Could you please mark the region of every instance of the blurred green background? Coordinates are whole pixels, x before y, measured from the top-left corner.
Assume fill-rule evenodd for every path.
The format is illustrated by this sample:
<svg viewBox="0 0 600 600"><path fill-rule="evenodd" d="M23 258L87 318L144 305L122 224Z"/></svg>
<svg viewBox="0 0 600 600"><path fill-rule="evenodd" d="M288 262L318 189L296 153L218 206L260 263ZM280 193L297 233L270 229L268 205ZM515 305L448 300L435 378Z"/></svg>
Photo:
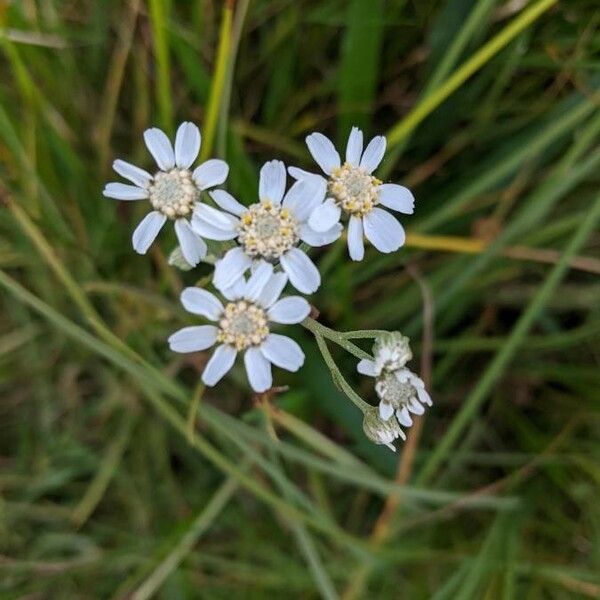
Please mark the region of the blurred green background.
<svg viewBox="0 0 600 600"><path fill-rule="evenodd" d="M598 219L600 212L600 17L597 0L364 0L112 1L22 0L0 4L0 598L310 598L511 599L600 597L600 347L600 269ZM151 169L153 164L142 142L142 130L156 124L171 132L184 119L202 127L204 151L226 158L232 167L227 188L246 203L255 202L258 168L267 158L314 169L302 139L313 130L323 131L343 145L352 123L390 140L381 178L410 186L417 199L415 215L402 218L409 234L406 247L389 256L368 249L364 262L350 263L342 240L313 254L323 274L323 285L312 299L321 322L337 329L397 329L412 337L415 357L410 367L428 379L434 405L396 454L367 442L358 410L337 390L309 332L289 328L306 350L307 364L296 376L277 370L276 381L290 388L266 399L253 399L240 366L217 388L202 395L196 383L206 355L180 356L168 351L166 336L189 321L178 302L179 290L211 274L208 265L184 274L167 265L175 241L166 230L146 258L132 252L130 237L147 204L107 201L100 193L116 156ZM366 400L376 403L370 381L355 374L355 359L331 345L342 372Z"/></svg>

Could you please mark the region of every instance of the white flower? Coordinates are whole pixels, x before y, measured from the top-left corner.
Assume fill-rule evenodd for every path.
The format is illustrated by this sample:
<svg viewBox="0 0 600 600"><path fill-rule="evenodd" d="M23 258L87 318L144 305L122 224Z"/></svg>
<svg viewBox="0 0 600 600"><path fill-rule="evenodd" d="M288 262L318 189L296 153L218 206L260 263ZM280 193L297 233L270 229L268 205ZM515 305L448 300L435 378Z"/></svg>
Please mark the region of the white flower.
<svg viewBox="0 0 600 600"><path fill-rule="evenodd" d="M412 357L408 343L408 339L397 332L384 336L379 337L374 346L374 360L362 359L357 366L358 373L376 378L375 387L376 393L380 399L379 410L380 417L386 421L394 414L401 425L409 428L412 424L411 414L422 415L425 411L425 405L431 406L432 402L423 382L420 378L403 365Z"/></svg>
<svg viewBox="0 0 600 600"><path fill-rule="evenodd" d="M269 323L290 324L299 323L308 316L310 309L308 302L299 296L279 297L287 282L287 276L282 273L273 273L273 266L262 261L247 280L243 277L239 278L233 286L221 291L227 301L225 305L214 295L206 290L194 287L186 288L181 295L182 305L191 313L200 315L218 324L186 327L171 335L168 341L172 350L183 353L201 351L219 343L202 374L202 381L208 386L214 386L232 367L238 352L244 352L244 362L250 386L257 392L264 392L272 386L271 363L289 371L297 371L304 363L304 355L298 344L287 336L271 333Z"/></svg>
<svg viewBox="0 0 600 600"><path fill-rule="evenodd" d="M363 425L363 431L368 438L376 444L385 445L393 451L396 450L392 443L399 438L406 441L406 436L395 417L387 420L382 419L376 407L371 407L364 412Z"/></svg>
<svg viewBox="0 0 600 600"><path fill-rule="evenodd" d="M375 136L363 151L363 132L353 126L347 144L345 162L341 163L340 156L331 141L321 133L311 133L305 140L312 156L327 176L326 178L293 167L289 169L290 174L299 181L314 180L321 181L326 192L324 202L320 202L310 215L308 223L313 230L318 232L329 231L339 222L343 214L348 215L348 246L350 257L357 262L364 258L364 235L379 252L390 253L401 247L405 241L405 233L401 224L388 212L378 205L406 214L412 214L414 209L414 197L407 188L396 184L385 184L372 175L384 156L386 145L385 136Z"/></svg>
<svg viewBox="0 0 600 600"><path fill-rule="evenodd" d="M192 220L192 227L200 235L208 239L219 240L237 240L237 246L229 250L216 265L213 283L219 289L231 286L254 264L260 261L279 262L294 287L302 293L314 293L318 288L321 282L319 271L305 252L296 246L301 241L311 246L322 246L338 238L342 227L336 222L328 229L315 232L306 224L311 212L321 200L324 193L324 184L314 179L295 183L286 194L286 170L282 161L272 160L263 166L260 173L259 188L259 202L247 207L241 204L230 194L222 190L214 190L210 195L222 211L203 204L196 206Z"/></svg>
<svg viewBox="0 0 600 600"><path fill-rule="evenodd" d="M200 204L199 200L201 191L223 183L227 177L230 168L224 161L215 159L206 161L191 172L190 167L197 158L201 143L201 135L199 129L191 122L184 122L177 129L174 149L165 133L156 127L144 131L144 140L148 149L156 161L159 170L153 175L138 167L121 160L114 161L113 169L135 185L113 182L106 185L102 195L107 197L122 200L134 200L147 199L154 209L143 219L135 230L132 239L134 249L141 254L145 254L163 226L167 219L175 220L174 227L185 260L194 267L205 257L207 249L206 244L192 229L188 220L194 207Z"/></svg>

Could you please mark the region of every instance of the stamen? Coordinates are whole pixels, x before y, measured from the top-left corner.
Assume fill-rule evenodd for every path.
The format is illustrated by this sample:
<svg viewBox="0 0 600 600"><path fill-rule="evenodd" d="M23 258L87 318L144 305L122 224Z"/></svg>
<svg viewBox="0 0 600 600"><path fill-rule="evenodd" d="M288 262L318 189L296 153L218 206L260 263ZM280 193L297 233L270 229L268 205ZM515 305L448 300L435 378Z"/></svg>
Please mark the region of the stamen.
<svg viewBox="0 0 600 600"><path fill-rule="evenodd" d="M369 213L378 202L378 188L382 182L376 178L367 173L364 169L345 163L344 165L334 170L331 175L329 180L328 187L329 192L345 212L351 215L364 216Z"/></svg>
<svg viewBox="0 0 600 600"><path fill-rule="evenodd" d="M233 346L239 351L243 350L251 346L256 346L262 343L269 333L268 323L266 315L264 310L250 302L241 299L240 301L228 303L219 324L219 330L217 334L217 341Z"/></svg>
<svg viewBox="0 0 600 600"><path fill-rule="evenodd" d="M249 207L240 220L238 241L243 247L246 254L251 257L259 256L268 260L276 260L285 252L297 244L299 240L298 224L288 210L267 200L261 203L257 203Z"/></svg>
<svg viewBox="0 0 600 600"><path fill-rule="evenodd" d="M175 168L167 172L159 171L154 177L153 182L149 189L149 198L153 207L168 217L172 219L188 215L192 210L199 197L199 191L194 182L190 171L186 169L181 169Z"/></svg>

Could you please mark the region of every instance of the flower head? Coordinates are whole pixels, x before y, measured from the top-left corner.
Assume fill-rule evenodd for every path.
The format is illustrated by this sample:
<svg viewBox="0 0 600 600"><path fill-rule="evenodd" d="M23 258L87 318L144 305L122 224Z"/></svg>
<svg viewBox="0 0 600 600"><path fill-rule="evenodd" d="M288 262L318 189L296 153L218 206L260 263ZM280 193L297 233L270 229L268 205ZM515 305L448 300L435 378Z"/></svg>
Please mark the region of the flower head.
<svg viewBox="0 0 600 600"><path fill-rule="evenodd" d="M271 363L289 371L297 371L304 363L304 355L297 343L288 337L271 332L271 323L288 324L298 323L308 316L311 308L305 299L297 296L279 297L288 279L284 273L274 273L272 265L263 261L255 269L247 280L242 276L230 287L220 290L226 301L222 303L220 299L206 290L194 287L186 288L181 295L182 305L191 313L203 316L216 324L186 327L169 336L169 344L173 351L185 353L203 350L218 344L202 375L202 381L208 386L214 386L232 367L238 352L244 352L244 362L250 386L257 392L264 392L272 386Z"/></svg>
<svg viewBox="0 0 600 600"><path fill-rule="evenodd" d="M410 341L408 337L404 336L399 332L387 332L377 337L373 348L376 370L379 375L384 370L391 371L395 371L404 367L407 362L412 359L412 352L410 348Z"/></svg>
<svg viewBox="0 0 600 600"><path fill-rule="evenodd" d="M357 366L358 373L375 378L375 390L380 400L379 409L379 415L385 421L389 420L394 414L401 426L410 427L413 421L410 414L422 415L425 411L425 405L431 406L432 402L423 382L420 378L405 367L406 362L412 357L408 338L397 332L392 332L379 337L376 341L373 348L374 360L362 359Z"/></svg>
<svg viewBox="0 0 600 600"><path fill-rule="evenodd" d="M232 285L254 264L264 260L272 264L279 262L294 287L304 293L312 293L320 286L320 275L316 267L304 251L297 247L300 241L312 246L321 246L338 238L342 227L336 223L328 230L317 233L310 228L307 223L309 216L322 197L324 184L314 180L296 183L286 192L286 169L281 161L273 160L263 166L260 173L259 190L259 201L247 207L238 202L232 195L222 190L215 190L210 195L222 211L203 204L196 207L191 225L198 234L208 239L221 240L236 240L237 246L229 250L215 267L214 284L219 289Z"/></svg>
<svg viewBox="0 0 600 600"><path fill-rule="evenodd" d="M156 128L149 129L144 132L144 139L148 149L155 159L159 169L154 175L136 166L121 160L114 161L113 167L116 172L133 183L134 185L113 182L106 185L103 193L106 197L123 200L148 199L153 209L141 222L134 232L132 240L134 249L141 254L145 254L167 220L173 220L175 230L184 258L190 265L195 266L206 254L207 248L203 239L193 231L188 220L194 208L199 204L201 191L223 183L228 175L229 167L224 161L215 159L206 161L192 171L190 169L200 150L201 136L199 129L193 123L185 122L178 127L174 148L164 132Z"/></svg>
<svg viewBox="0 0 600 600"><path fill-rule="evenodd" d="M291 175L300 181L314 180L323 182L323 196L309 217L308 224L315 232L330 231L345 215L348 219L348 246L351 259L361 261L364 255L363 235L382 253L394 252L405 243L404 227L389 213L380 206L411 215L414 208L414 197L408 189L396 184L384 184L372 174L383 158L386 147L386 139L382 136L374 137L363 151L363 132L354 126L348 140L344 164L331 141L321 133L312 133L306 139L309 151L328 178L309 173L293 167L289 169Z"/></svg>
<svg viewBox="0 0 600 600"><path fill-rule="evenodd" d="M370 440L376 444L385 445L395 452L395 448L392 443L399 438L406 440L406 436L402 430L399 423L394 417L387 420L382 419L376 407L371 407L364 412L363 423L363 430L365 434Z"/></svg>

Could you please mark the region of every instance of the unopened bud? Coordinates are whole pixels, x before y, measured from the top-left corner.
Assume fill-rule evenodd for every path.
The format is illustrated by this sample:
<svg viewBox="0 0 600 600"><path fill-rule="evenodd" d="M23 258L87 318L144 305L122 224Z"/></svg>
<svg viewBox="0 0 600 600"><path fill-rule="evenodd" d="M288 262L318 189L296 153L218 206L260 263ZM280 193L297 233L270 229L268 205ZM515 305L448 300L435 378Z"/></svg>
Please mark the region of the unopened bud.
<svg viewBox="0 0 600 600"><path fill-rule="evenodd" d="M399 332L386 332L378 337L375 342L373 349L374 358L376 367L376 372L381 373L384 371L395 371L404 367L408 361L412 359L412 354L409 343L410 339Z"/></svg>
<svg viewBox="0 0 600 600"><path fill-rule="evenodd" d="M180 246L176 246L169 256L168 260L168 264L177 268L183 271L189 271L193 269L193 266L188 263L185 259L182 253Z"/></svg>
<svg viewBox="0 0 600 600"><path fill-rule="evenodd" d="M406 439L405 435L396 419L392 417L386 421L381 418L377 407L371 407L364 412L363 428L365 435L375 444L388 446L392 451L396 451L392 443L399 438Z"/></svg>

